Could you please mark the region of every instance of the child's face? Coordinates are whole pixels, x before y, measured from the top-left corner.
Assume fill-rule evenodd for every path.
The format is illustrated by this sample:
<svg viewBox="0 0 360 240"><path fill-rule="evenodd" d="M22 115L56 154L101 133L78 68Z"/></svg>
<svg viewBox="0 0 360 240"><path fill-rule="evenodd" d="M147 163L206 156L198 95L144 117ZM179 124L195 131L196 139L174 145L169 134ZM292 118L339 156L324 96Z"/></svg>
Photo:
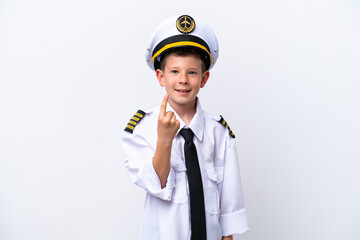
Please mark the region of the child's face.
<svg viewBox="0 0 360 240"><path fill-rule="evenodd" d="M204 87L209 77L209 71L202 72L202 63L201 59L197 57L192 55L184 56L179 56L172 54L165 58L166 63L163 71L159 69L156 72L157 77L159 82L161 86L166 88L166 91L169 96L169 101L174 107L174 105L186 107L191 106L191 107L195 106L196 97L200 89Z"/></svg>

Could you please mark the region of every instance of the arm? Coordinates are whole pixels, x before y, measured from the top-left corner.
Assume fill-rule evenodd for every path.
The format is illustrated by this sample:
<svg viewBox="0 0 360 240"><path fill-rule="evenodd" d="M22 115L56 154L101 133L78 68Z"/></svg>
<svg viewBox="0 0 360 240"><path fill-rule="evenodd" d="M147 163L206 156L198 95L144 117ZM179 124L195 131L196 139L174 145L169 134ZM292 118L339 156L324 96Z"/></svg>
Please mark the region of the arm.
<svg viewBox="0 0 360 240"><path fill-rule="evenodd" d="M158 147L154 146L154 133L156 136L156 130L148 128L154 127L154 119L149 119L148 122L145 118L141 123L137 125L137 129L133 133L125 132L122 134L121 139L122 152L124 157L125 165L128 174L132 182L142 188L148 193L163 200L170 201L172 197L175 184L174 176L175 177L174 171L170 166L171 145L165 146L164 141L162 142L163 138L158 136ZM167 134L160 129L161 136ZM155 158L155 164L153 162ZM164 105L166 107L165 102Z"/></svg>
<svg viewBox="0 0 360 240"><path fill-rule="evenodd" d="M170 159L173 135L174 137L180 124L175 118L172 112L166 112L166 105L168 97L165 96L159 113L157 135L157 146L153 146L154 136L153 130L148 131L148 128L152 128L156 122L152 119L148 125L146 120L142 120L141 125L137 125L137 130L132 133L124 132L121 138L121 145L127 171L129 176L133 183L141 187L148 193L163 200L170 201L172 197L174 186L175 188L174 171L170 166Z"/></svg>
<svg viewBox="0 0 360 240"><path fill-rule="evenodd" d="M224 171L222 191L220 196L221 200L221 208L220 221L221 227L225 236L230 236L234 234L240 234L245 232L249 230L248 225L245 204L244 202L241 184L240 173L239 169L238 162L235 139L234 139L229 136L227 139L224 166Z"/></svg>
<svg viewBox="0 0 360 240"><path fill-rule="evenodd" d="M179 122L172 111L166 112L166 107L168 99L168 95L165 95L160 110L158 119L158 123L157 134L158 132L157 144L155 154L153 160L153 166L159 178L161 184L161 188L164 188L166 186L166 182L170 169L170 162L172 143L175 136L180 126Z"/></svg>
<svg viewBox="0 0 360 240"><path fill-rule="evenodd" d="M233 240L233 236L225 236L227 237L222 237L222 240Z"/></svg>

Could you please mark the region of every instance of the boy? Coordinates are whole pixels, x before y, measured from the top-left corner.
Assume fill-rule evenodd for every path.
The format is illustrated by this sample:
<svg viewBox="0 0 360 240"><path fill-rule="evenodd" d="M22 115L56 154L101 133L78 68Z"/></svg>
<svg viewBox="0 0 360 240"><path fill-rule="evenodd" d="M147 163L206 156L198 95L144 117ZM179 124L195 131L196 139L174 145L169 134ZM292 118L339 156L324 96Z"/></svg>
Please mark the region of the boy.
<svg viewBox="0 0 360 240"><path fill-rule="evenodd" d="M199 19L185 15L178 17L172 17L161 24L154 32L146 56L148 65L156 72L156 76L160 86L165 88L167 93L163 99L161 106L146 112L139 110L129 122L122 137L122 143L126 166L130 177L134 183L145 189L147 193L145 202L144 213L140 238L146 240L211 240L232 239L232 234L239 234L248 230L247 217L241 187L234 135L225 121L221 116L214 118L202 110L197 95L200 89L204 87L210 75L209 70L216 62L218 54L218 46L216 37L208 25Z"/></svg>

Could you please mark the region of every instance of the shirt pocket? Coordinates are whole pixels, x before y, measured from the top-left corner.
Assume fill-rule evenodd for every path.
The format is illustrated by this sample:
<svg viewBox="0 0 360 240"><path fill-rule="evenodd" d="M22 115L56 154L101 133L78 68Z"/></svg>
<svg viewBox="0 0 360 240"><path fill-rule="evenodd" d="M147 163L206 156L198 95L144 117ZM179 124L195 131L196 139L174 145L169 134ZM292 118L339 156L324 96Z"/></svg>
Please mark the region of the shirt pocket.
<svg viewBox="0 0 360 240"><path fill-rule="evenodd" d="M220 199L219 186L223 181L223 167L207 167L209 168L205 168L205 208L208 213L213 214L218 214L220 211Z"/></svg>
<svg viewBox="0 0 360 240"><path fill-rule="evenodd" d="M175 175L175 185L171 202L173 203L180 204L184 204L188 202L188 188L186 167L182 161L176 161L172 163L172 167L174 171Z"/></svg>

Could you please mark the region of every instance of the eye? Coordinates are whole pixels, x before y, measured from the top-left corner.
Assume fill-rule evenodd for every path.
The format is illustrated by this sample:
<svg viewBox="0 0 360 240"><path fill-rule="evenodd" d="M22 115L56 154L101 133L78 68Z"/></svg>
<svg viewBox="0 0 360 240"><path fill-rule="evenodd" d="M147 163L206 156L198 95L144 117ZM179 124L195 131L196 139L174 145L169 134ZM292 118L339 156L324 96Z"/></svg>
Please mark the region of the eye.
<svg viewBox="0 0 360 240"><path fill-rule="evenodd" d="M195 71L191 71L190 70L189 74L193 75L197 73Z"/></svg>
<svg viewBox="0 0 360 240"><path fill-rule="evenodd" d="M172 71L170 72L175 74L179 72L176 70L170 70Z"/></svg>

